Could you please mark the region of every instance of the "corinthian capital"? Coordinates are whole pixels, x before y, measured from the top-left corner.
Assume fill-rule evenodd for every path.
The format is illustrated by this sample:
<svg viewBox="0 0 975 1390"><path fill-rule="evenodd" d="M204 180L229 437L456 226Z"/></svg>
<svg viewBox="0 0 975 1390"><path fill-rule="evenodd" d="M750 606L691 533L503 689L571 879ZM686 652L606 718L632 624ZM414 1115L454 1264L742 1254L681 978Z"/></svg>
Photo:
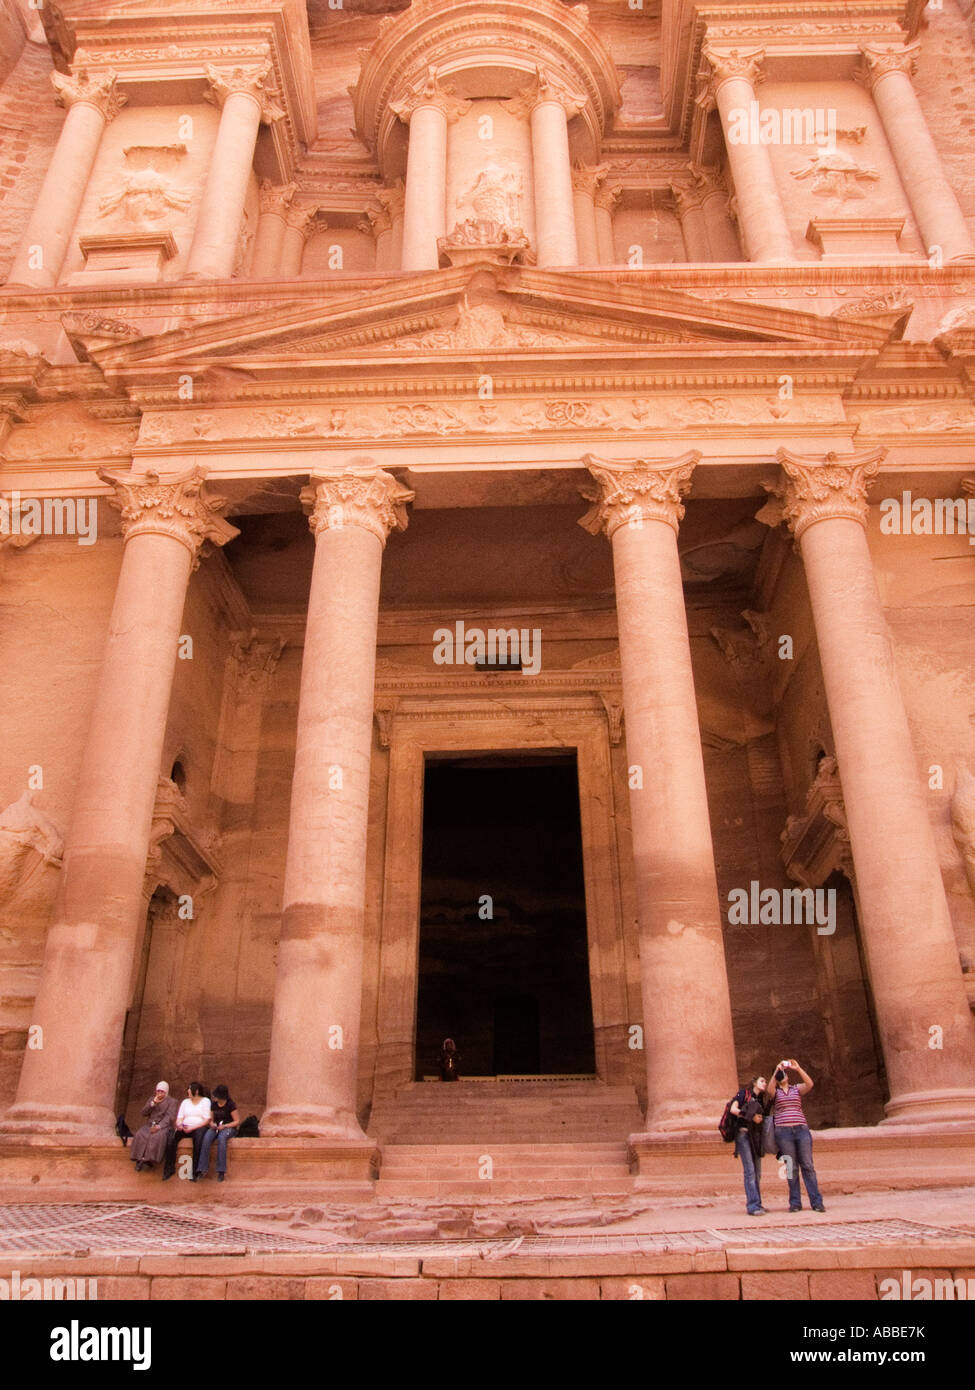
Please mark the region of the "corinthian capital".
<svg viewBox="0 0 975 1390"><path fill-rule="evenodd" d="M317 206L293 205L284 210L284 220L288 228L299 233L305 241L310 237L313 231L319 232L327 230L327 224L319 215L319 210Z"/></svg>
<svg viewBox="0 0 975 1390"><path fill-rule="evenodd" d="M221 547L240 533L219 514L226 504L225 498L204 494L205 468L196 466L183 473L164 478L151 469L141 476L98 469L98 476L115 490L106 500L121 513L123 534L126 542L136 536L149 534L167 536L186 546L197 562L201 546L208 541Z"/></svg>
<svg viewBox="0 0 975 1390"><path fill-rule="evenodd" d="M384 547L389 533L394 530L405 530L407 525L406 504L412 501L415 494L382 469L350 470L312 474L309 485L301 492L301 502L309 513L309 525L316 537L324 531L352 526L361 527L376 536Z"/></svg>
<svg viewBox="0 0 975 1390"><path fill-rule="evenodd" d="M920 46L919 41L911 44L892 47L870 44L860 45L861 61L856 71L856 78L871 91L880 78L894 72L900 72L912 78L916 68Z"/></svg>
<svg viewBox="0 0 975 1390"><path fill-rule="evenodd" d="M594 484L582 489L582 496L594 505L578 523L594 535L604 531L610 540L618 528L625 524L640 528L648 521L665 522L676 531L684 513L682 499L689 489L692 473L701 456L699 451L690 451L676 459L668 461L640 459L627 463L599 459L592 455L585 455L584 461L594 480Z"/></svg>
<svg viewBox="0 0 975 1390"><path fill-rule="evenodd" d="M50 77L55 90L57 104L68 109L80 102L94 106L109 123L127 102L127 97L117 91L117 73L107 72L93 76L85 69L81 69L76 74L66 75L54 72Z"/></svg>
<svg viewBox="0 0 975 1390"><path fill-rule="evenodd" d="M597 166L589 167L582 165L576 165L572 171L572 178L573 190L594 197L602 181L609 171L609 164L602 164Z"/></svg>
<svg viewBox="0 0 975 1390"><path fill-rule="evenodd" d="M763 79L764 75L761 69L765 54L764 48L716 50L709 44L705 44L701 54L710 68L705 70L705 75L711 77L715 92L722 83L733 78L743 78L756 87Z"/></svg>
<svg viewBox="0 0 975 1390"><path fill-rule="evenodd" d="M425 107L433 107L441 111L449 122L458 119L470 110L471 102L457 96L455 85L442 81L435 69L430 67L423 78L413 84L402 99L390 103L390 110L402 121L408 125L416 110Z"/></svg>
<svg viewBox="0 0 975 1390"><path fill-rule="evenodd" d="M782 516L797 540L812 523L829 519L850 519L865 525L869 510L867 493L887 450L881 448L857 454L840 456L833 452L821 456L799 456L781 448L776 455L784 475L772 490L782 503Z"/></svg>
<svg viewBox="0 0 975 1390"><path fill-rule="evenodd" d="M207 65L207 76L210 86L205 95L206 100L221 107L230 95L245 95L255 101L260 109L262 123L270 124L283 118L285 113L273 100L265 85L271 73L270 60L255 65L218 68L213 65Z"/></svg>
<svg viewBox="0 0 975 1390"><path fill-rule="evenodd" d="M261 214L268 213L283 217L290 206L297 191L297 185L294 181L284 185L275 185L268 179L263 179L259 188L259 206Z"/></svg>
<svg viewBox="0 0 975 1390"><path fill-rule="evenodd" d="M539 67L535 71L534 77L528 86L509 102L509 109L517 116L529 115L537 106L547 103L558 104L562 106L568 119L575 117L584 109L587 103L586 95L572 91L567 84L550 72Z"/></svg>

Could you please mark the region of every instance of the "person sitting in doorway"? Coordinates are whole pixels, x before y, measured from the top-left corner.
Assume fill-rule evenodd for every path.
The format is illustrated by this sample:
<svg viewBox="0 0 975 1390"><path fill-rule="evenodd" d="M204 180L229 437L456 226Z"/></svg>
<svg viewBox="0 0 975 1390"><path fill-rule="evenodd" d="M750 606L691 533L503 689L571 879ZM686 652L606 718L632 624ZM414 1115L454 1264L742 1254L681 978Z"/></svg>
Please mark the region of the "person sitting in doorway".
<svg viewBox="0 0 975 1390"><path fill-rule="evenodd" d="M130 1158L138 1172L151 1167L164 1159L177 1117L178 1107L175 1098L170 1096L168 1083L160 1080L153 1095L140 1112L147 1120L137 1131L133 1139Z"/></svg>
<svg viewBox="0 0 975 1390"><path fill-rule="evenodd" d="M192 1180L196 1182L196 1174L199 1163L200 1147L204 1130L209 1124L211 1112L211 1102L204 1094L202 1083L195 1081L189 1085L186 1099L180 1104L175 1125L166 1148L166 1157L163 1175L163 1182L174 1176L177 1163L177 1153L180 1140L191 1137L193 1147L192 1162Z"/></svg>
<svg viewBox="0 0 975 1390"><path fill-rule="evenodd" d="M446 1038L443 1043L439 1058L440 1077L442 1081L457 1081L459 1074L458 1070L459 1056L454 1039Z"/></svg>
<svg viewBox="0 0 975 1390"><path fill-rule="evenodd" d="M196 1177L201 1178L208 1177L211 1150L215 1142L217 1149L217 1176L219 1183L225 1180L227 1165L227 1151L230 1138L236 1135L240 1119L235 1101L229 1095L228 1088L222 1084L214 1087L212 1098L210 1120L202 1135Z"/></svg>

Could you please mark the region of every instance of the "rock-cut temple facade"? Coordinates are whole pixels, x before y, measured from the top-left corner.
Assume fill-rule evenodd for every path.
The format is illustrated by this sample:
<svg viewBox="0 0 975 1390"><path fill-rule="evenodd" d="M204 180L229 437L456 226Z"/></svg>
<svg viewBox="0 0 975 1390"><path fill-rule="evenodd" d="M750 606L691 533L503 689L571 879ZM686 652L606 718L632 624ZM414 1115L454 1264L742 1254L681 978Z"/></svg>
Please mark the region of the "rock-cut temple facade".
<svg viewBox="0 0 975 1390"><path fill-rule="evenodd" d="M223 1082L272 1147L347 1174L372 1172L397 1135L437 1142L440 1046L455 1039L464 1097L558 1126L559 1105L590 1114L650 1172L660 1146L713 1131L736 1082L793 1057L817 1080L807 1111L816 1130L961 1131L975 1124L975 24L971 0L789 0L758 6L730 0L61 0L6 0L0 25L0 1137L4 1157L111 1144L116 1115L136 1121L157 1080Z"/></svg>

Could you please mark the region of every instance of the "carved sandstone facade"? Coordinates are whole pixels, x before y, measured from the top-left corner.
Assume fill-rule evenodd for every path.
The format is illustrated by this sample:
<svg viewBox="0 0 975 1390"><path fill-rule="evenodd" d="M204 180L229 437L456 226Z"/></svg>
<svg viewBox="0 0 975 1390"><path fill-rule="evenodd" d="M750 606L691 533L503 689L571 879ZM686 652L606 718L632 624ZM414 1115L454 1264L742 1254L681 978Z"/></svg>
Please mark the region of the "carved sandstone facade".
<svg viewBox="0 0 975 1390"><path fill-rule="evenodd" d="M975 161L956 131L975 55L961 10L823 1L764 18L755 6L566 4L559 0L426 0L334 8L319 1L63 4L28 13L1 66L0 115L23 156L0 197L7 255L0 344L0 1146L97 1144L164 1072L224 1081L293 1168L365 1178L398 1132L416 1133L435 1049L447 1033L502 1108L506 1075L609 1103L644 1175L672 1142L712 1129L735 1080L793 1054L815 1075L814 1124L894 1131L975 1124L972 571L966 480L975 476ZM733 918L731 899L792 903L796 889L831 893L831 922Z"/></svg>

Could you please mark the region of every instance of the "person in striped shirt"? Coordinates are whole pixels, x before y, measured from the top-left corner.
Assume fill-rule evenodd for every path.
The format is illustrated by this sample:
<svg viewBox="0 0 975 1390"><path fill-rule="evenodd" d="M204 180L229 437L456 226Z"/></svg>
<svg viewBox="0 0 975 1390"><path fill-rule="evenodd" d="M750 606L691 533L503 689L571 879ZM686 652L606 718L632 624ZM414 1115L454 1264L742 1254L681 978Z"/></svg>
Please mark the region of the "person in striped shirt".
<svg viewBox="0 0 975 1390"><path fill-rule="evenodd" d="M800 1170L811 1208L817 1212L825 1212L812 1159L812 1139L802 1106L802 1097L812 1089L814 1084L811 1078L794 1059L785 1059L778 1063L768 1084L768 1093L772 1099L777 1150L778 1156L786 1158L790 1212L801 1210ZM798 1073L800 1080L797 1084L789 1078L789 1071Z"/></svg>

